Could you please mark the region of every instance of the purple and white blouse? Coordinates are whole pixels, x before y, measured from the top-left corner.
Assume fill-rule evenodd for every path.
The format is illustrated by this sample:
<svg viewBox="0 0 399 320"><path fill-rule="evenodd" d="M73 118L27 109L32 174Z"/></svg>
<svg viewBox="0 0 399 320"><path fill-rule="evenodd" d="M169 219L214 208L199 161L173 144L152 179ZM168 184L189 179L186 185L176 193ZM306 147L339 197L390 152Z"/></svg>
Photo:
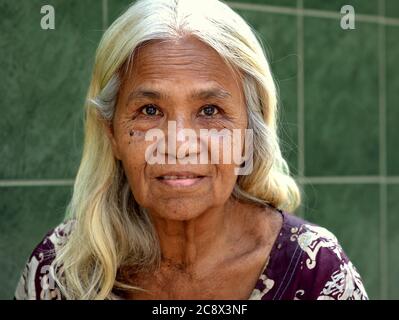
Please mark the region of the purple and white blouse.
<svg viewBox="0 0 399 320"><path fill-rule="evenodd" d="M282 214L283 222L280 232L274 244L261 274L249 299L254 300L367 300L368 296L363 285L361 277L355 267L345 253L334 235L326 229L301 219L281 210L277 210ZM73 221L69 220L61 224L46 234L43 240L33 251L24 269L15 293L15 299L31 299L44 300L65 299L51 277L51 264L59 247L66 242L73 227Z"/></svg>

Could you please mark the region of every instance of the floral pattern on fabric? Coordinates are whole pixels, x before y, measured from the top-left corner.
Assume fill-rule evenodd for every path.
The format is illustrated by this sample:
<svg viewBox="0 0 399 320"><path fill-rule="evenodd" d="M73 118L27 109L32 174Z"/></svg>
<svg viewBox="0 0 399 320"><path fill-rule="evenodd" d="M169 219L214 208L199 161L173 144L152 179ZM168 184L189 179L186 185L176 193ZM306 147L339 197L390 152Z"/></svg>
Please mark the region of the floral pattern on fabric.
<svg viewBox="0 0 399 320"><path fill-rule="evenodd" d="M63 299L61 292L57 287L53 276L54 272L52 264L58 248L65 244L72 229L74 224L72 219L61 224L47 234L39 245L35 249L28 260L25 266L15 292L14 298L18 300L59 300Z"/></svg>
<svg viewBox="0 0 399 320"><path fill-rule="evenodd" d="M368 297L363 285L359 274L353 265L350 261L347 263L343 262L340 266L339 270L337 270L332 274L330 279L325 285L317 299L320 300L366 300Z"/></svg>

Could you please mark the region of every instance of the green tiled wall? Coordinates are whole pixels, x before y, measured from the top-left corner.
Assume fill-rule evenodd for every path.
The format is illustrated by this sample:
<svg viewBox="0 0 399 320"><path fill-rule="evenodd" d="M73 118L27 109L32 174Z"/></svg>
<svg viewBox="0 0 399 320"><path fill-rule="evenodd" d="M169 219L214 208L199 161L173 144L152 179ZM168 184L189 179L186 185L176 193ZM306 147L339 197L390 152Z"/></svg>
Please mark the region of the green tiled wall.
<svg viewBox="0 0 399 320"><path fill-rule="evenodd" d="M346 253L354 263L363 278L366 289L373 299L377 297L380 291L380 256L379 256L381 236L379 228L379 186L374 184L338 185L307 185L305 189L307 209L304 216L310 221L316 221L335 233Z"/></svg>
<svg viewBox="0 0 399 320"><path fill-rule="evenodd" d="M265 46L280 92L280 135L283 152L304 190L304 201L298 213L306 219L326 227L335 234L362 275L369 295L374 299L388 298L399 299L399 232L399 150L398 146L399 98L398 58L399 54L399 6L396 0L239 0L230 3L254 28ZM0 120L0 258L0 298L11 299L19 274L30 252L46 233L60 221L71 193L71 185L78 166L82 142L82 107L88 85L95 50L104 28L130 5L130 0L24 0L18 1L0 0L0 91L2 116ZM352 4L359 15L355 30L341 30L337 15L343 4ZM40 28L40 7L45 4L53 5L56 12L56 29L45 31ZM386 20L377 20L385 14Z"/></svg>
<svg viewBox="0 0 399 320"><path fill-rule="evenodd" d="M393 298L398 299L398 292L399 274L398 270L399 262L399 256L398 252L399 244L399 234L398 230L399 222L399 196L399 184L388 186L388 232L386 237L388 249L389 254L387 263L388 263L389 294L389 297Z"/></svg>
<svg viewBox="0 0 399 320"><path fill-rule="evenodd" d="M50 0L45 2L54 6L56 12L55 17L56 29L43 31L40 27L42 1L37 0L21 1L0 0L0 28L1 32L0 43L1 52L0 67L2 74L0 85L1 107L4 114L0 118L1 135L0 179L49 179L72 178L76 172L79 160L82 122L81 105L83 104L91 70L92 58L98 42L102 34L102 11L97 0L74 1Z"/></svg>
<svg viewBox="0 0 399 320"><path fill-rule="evenodd" d="M1 211L0 233L0 260L1 276L0 299L7 299L12 298L13 293L23 267L32 250L40 241L48 231L57 225L64 214L65 207L69 198L71 197L71 187L5 187L1 188L0 213Z"/></svg>
<svg viewBox="0 0 399 320"><path fill-rule="evenodd" d="M386 15L387 17L398 18L399 16L399 2L395 0L384 0L387 2L385 3L386 11L385 9Z"/></svg>
<svg viewBox="0 0 399 320"><path fill-rule="evenodd" d="M386 95L387 102L387 127L386 131L387 135L387 169L389 175L398 176L399 174L399 159L398 136L399 103L399 77L397 72L399 64L398 58L399 56L399 48L398 33L399 27L388 26L386 29L386 59L388 67L386 76L387 82L387 97ZM399 12L399 5L396 10Z"/></svg>
<svg viewBox="0 0 399 320"><path fill-rule="evenodd" d="M379 170L378 161L379 140L378 113L378 50L378 29L373 25L358 22L356 31L351 32L340 28L336 20L306 17L304 23L304 59L305 75L304 79L305 87L305 154L306 160L305 175L310 176L371 175L377 175Z"/></svg>

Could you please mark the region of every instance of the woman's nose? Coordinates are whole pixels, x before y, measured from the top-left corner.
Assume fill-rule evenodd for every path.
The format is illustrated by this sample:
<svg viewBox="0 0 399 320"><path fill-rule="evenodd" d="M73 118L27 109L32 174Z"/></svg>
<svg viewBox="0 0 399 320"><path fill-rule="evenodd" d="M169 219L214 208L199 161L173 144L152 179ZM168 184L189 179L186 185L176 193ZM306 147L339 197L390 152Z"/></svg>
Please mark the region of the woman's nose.
<svg viewBox="0 0 399 320"><path fill-rule="evenodd" d="M199 150L198 143L198 137L193 125L192 121L188 117L180 116L173 119L169 119L166 130L167 144L167 150L165 150L168 155L176 159L191 157L197 156Z"/></svg>

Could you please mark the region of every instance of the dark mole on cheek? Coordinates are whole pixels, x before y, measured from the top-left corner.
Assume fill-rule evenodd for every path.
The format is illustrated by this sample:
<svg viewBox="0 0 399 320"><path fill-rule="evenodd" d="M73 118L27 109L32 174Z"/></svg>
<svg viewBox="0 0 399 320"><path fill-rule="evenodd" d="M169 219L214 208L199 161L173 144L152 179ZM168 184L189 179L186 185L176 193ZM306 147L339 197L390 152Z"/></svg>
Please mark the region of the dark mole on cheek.
<svg viewBox="0 0 399 320"><path fill-rule="evenodd" d="M134 134L134 130L131 130L129 133L129 134L131 138ZM128 143L130 146L131 143L130 139Z"/></svg>
<svg viewBox="0 0 399 320"><path fill-rule="evenodd" d="M145 135L145 133L144 132L132 129L132 130L129 131L130 138L131 137L141 137Z"/></svg>

